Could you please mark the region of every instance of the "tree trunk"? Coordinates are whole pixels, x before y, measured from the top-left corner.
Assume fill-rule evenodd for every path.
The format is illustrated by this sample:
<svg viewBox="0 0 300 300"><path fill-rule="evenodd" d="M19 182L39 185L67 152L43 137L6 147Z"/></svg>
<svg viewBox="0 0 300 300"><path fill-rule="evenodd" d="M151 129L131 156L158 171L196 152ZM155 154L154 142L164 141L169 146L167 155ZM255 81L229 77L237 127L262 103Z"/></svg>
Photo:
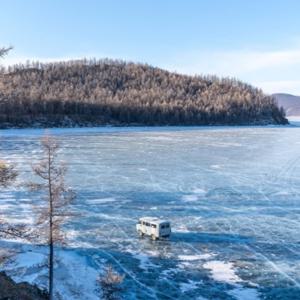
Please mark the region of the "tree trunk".
<svg viewBox="0 0 300 300"><path fill-rule="evenodd" d="M53 251L53 243L50 243L49 248L50 246L49 261L49 300L53 300L53 256L54 258Z"/></svg>
<svg viewBox="0 0 300 300"><path fill-rule="evenodd" d="M54 256L53 237L53 218L52 220L53 214L53 198L52 189L51 168L51 158L50 151L49 149L48 156L48 162L49 166L48 173L48 177L49 197L49 247L49 300L53 300L53 260Z"/></svg>

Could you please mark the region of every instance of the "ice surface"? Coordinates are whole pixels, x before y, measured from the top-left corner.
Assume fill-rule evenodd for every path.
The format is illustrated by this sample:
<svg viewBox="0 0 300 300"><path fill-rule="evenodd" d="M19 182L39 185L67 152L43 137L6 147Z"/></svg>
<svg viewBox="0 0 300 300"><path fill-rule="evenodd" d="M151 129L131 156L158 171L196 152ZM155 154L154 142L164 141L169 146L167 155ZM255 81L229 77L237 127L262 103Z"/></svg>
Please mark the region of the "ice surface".
<svg viewBox="0 0 300 300"><path fill-rule="evenodd" d="M238 287L228 292L228 294L232 295L235 299L240 300L259 300L260 298L259 294L257 290L252 288L246 288Z"/></svg>
<svg viewBox="0 0 300 300"><path fill-rule="evenodd" d="M126 128L54 129L49 132L56 135L62 146L60 157L68 166L67 183L77 191L77 198L72 207L79 215L67 223L65 229L69 242L66 248L58 249L55 272L56 292L66 296L62 299L98 299L96 281L97 276L102 272L104 264L112 264L117 271L125 275L125 299L243 299L247 300L268 299L296 299L300 292L300 129L293 125L288 127L214 127ZM27 192L22 183L31 179L30 166L40 154L39 140L45 130L1 130L0 135L0 158L15 162L20 171L19 186L6 189L0 193L0 210L10 222L32 222L31 203L38 200L38 196ZM47 274L42 262L46 257L46 250L40 247L30 247L19 241L1 241L1 248L10 249L15 255L2 266L16 279L29 281L44 287L47 282ZM151 216L170 220L172 225L171 239L154 242L147 238L138 238L135 229L135 222L142 216Z"/></svg>

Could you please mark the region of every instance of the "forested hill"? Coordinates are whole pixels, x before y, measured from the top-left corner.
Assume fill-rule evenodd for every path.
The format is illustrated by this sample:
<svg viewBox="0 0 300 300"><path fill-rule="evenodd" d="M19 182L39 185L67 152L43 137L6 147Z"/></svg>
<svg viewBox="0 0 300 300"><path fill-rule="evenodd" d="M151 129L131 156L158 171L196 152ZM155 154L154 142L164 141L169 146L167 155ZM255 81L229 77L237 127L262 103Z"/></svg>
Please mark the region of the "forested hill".
<svg viewBox="0 0 300 300"><path fill-rule="evenodd" d="M189 76L173 73L146 65L108 60L83 60L45 64L32 63L25 65L17 65L0 71L0 124L2 128L12 126L22 127L31 126L87 126L107 124L120 125L189 125L278 124L286 124L283 110L278 108L273 98L265 95L259 90L249 85L233 79L222 79L212 76Z"/></svg>

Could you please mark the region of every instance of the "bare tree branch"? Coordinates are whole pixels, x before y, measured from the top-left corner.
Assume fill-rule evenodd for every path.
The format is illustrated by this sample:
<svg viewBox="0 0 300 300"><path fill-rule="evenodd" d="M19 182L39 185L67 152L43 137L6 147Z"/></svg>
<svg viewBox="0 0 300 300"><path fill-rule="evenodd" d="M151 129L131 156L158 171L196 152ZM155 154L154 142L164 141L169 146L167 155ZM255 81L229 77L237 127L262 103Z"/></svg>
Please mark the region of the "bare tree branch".
<svg viewBox="0 0 300 300"><path fill-rule="evenodd" d="M13 237L16 238L23 238L27 239L29 238L28 229L26 225L22 224L10 224L6 221L0 216L0 237L5 238ZM4 188L14 183L18 175L18 173L16 170L14 165L9 165L5 162L4 161L0 161L0 187Z"/></svg>
<svg viewBox="0 0 300 300"><path fill-rule="evenodd" d="M0 57L3 57L8 54L9 51L13 49L13 47L12 46L5 48L6 47L1 47L0 50Z"/></svg>
<svg viewBox="0 0 300 300"><path fill-rule="evenodd" d="M0 237L5 238L9 237L20 238L25 239L23 238L30 239L30 234L28 233L27 226L22 224L15 225L11 225L6 222L5 222L2 220L0 220Z"/></svg>

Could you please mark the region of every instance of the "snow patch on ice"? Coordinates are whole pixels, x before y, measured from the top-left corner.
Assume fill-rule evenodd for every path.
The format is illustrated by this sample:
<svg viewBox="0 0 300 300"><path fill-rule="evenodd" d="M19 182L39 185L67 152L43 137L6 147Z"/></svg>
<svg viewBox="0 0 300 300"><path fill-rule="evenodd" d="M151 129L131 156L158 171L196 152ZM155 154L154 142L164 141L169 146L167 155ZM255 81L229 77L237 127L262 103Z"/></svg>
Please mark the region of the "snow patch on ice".
<svg viewBox="0 0 300 300"><path fill-rule="evenodd" d="M100 204L104 204L108 203L115 202L118 200L112 197L107 197L109 198L94 199L90 199L85 202L92 205Z"/></svg>
<svg viewBox="0 0 300 300"><path fill-rule="evenodd" d="M45 268L47 261L47 257L43 250L39 251L28 251L29 249L26 251L28 252L16 253L13 255L1 266L1 270L6 271L13 279L16 283L23 282L27 282L33 284L40 284L39 278L45 275L46 268ZM41 283L40 287L45 287L45 285Z"/></svg>
<svg viewBox="0 0 300 300"><path fill-rule="evenodd" d="M66 250L61 250L55 249L55 256L54 279L55 280L54 291L57 298L63 300L67 300L71 299L78 300L82 299L91 300L98 299L97 292L97 286L96 279L98 278L100 270L91 267L87 260L87 258L74 251ZM40 286L42 288L47 288L48 270L46 266L48 257L46 247L23 247L28 252L23 252L16 255L3 264L2 268L0 269L5 271L17 282L26 282Z"/></svg>
<svg viewBox="0 0 300 300"><path fill-rule="evenodd" d="M132 251L128 251L135 259L139 260L139 267L144 270L146 271L150 268L156 267L150 260L150 256L155 256L158 254L154 251L149 251L146 253Z"/></svg>
<svg viewBox="0 0 300 300"><path fill-rule="evenodd" d="M228 294L234 297L238 300L258 300L260 299L259 294L257 290L252 288L244 288L240 286L228 292Z"/></svg>
<svg viewBox="0 0 300 300"><path fill-rule="evenodd" d="M212 254L206 253L207 254L193 255L180 255L177 257L181 260L188 261L193 261L197 260L208 259L212 257Z"/></svg>
<svg viewBox="0 0 300 300"><path fill-rule="evenodd" d="M240 277L235 274L234 266L231 262L215 261L209 261L204 264L203 267L207 269L211 270L212 276L214 280L227 283L234 284L242 281Z"/></svg>
<svg viewBox="0 0 300 300"><path fill-rule="evenodd" d="M197 282L192 280L188 280L188 283L180 283L180 289L182 292L183 293L196 289L197 289L198 286L197 285L202 282Z"/></svg>
<svg viewBox="0 0 300 300"><path fill-rule="evenodd" d="M22 217L22 218L15 216L17 217L11 217L5 216L1 218L4 221L10 224L15 224L15 225L19 224L26 225L30 225L34 223L34 218L30 216L29 216L25 218Z"/></svg>
<svg viewBox="0 0 300 300"><path fill-rule="evenodd" d="M58 266L55 271L56 290L60 295L63 300L73 299L80 300L80 299L93 300L97 299L97 285L96 281L99 275L99 271L89 265L87 261L87 257L80 255L73 251L59 251L59 259L61 263Z"/></svg>
<svg viewBox="0 0 300 300"><path fill-rule="evenodd" d="M290 191L286 191L282 190L283 191L280 191L273 193L273 196L289 196L290 195Z"/></svg>
<svg viewBox="0 0 300 300"><path fill-rule="evenodd" d="M198 194L205 194L206 192L206 190L199 188L195 188L193 191L193 193Z"/></svg>
<svg viewBox="0 0 300 300"><path fill-rule="evenodd" d="M14 264L19 268L26 268L43 265L45 262L47 258L45 254L36 252L28 252L24 253L21 253L16 256L14 260Z"/></svg>
<svg viewBox="0 0 300 300"><path fill-rule="evenodd" d="M163 277L166 277L177 273L178 272L178 268L169 268L171 269L166 269L161 272L161 275L163 275Z"/></svg>
<svg viewBox="0 0 300 300"><path fill-rule="evenodd" d="M210 168L215 169L220 169L223 167L220 165L211 165Z"/></svg>
<svg viewBox="0 0 300 300"><path fill-rule="evenodd" d="M190 232L190 229L189 231L186 225L182 225L178 227L177 226L176 230L174 230L174 232L177 231L178 232L185 233Z"/></svg>
<svg viewBox="0 0 300 300"><path fill-rule="evenodd" d="M186 202L194 202L198 200L198 196L193 194L191 195L184 195L182 198L183 201Z"/></svg>

